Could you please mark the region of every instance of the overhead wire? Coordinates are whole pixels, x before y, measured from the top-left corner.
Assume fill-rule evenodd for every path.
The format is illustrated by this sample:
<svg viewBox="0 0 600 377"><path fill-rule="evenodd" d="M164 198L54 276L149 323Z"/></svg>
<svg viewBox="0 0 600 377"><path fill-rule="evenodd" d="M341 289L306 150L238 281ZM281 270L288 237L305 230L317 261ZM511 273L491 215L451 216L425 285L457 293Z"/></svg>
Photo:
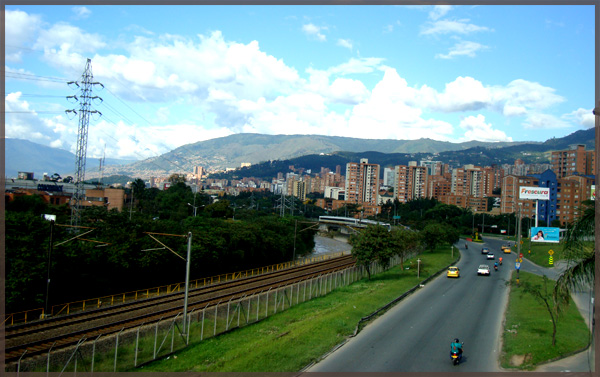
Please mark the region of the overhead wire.
<svg viewBox="0 0 600 377"><path fill-rule="evenodd" d="M64 78L38 75L11 71L12 72L8 72L4 69L2 70L6 77L19 80L45 81L61 83L67 83L71 81ZM106 90L115 98L148 124L153 124L130 106L117 95L105 86L103 85ZM103 102L107 109L126 121L133 126L134 122L127 117L113 106L105 102ZM39 50L11 45L5 45L7 47L24 50L56 54L62 54L59 52L44 50ZM32 111L11 111L5 113L54 114L60 114L60 112ZM161 158L179 169L183 169L183 166L167 158L163 155L154 156L154 158ZM53 97L57 98L63 96L37 95L28 93L27 97ZM183 156L175 153L175 156L184 160L193 166L193 163ZM113 79L124 88L130 89L117 79ZM143 159L148 159L137 152L133 152L139 157ZM119 141L107 133L102 132L117 142ZM151 162L162 170L167 170L161 167L152 161ZM189 152L193 153L183 146L180 146ZM134 93L139 98L143 98L136 93ZM113 121L108 122L117 126ZM150 151L147 147L144 149Z"/></svg>

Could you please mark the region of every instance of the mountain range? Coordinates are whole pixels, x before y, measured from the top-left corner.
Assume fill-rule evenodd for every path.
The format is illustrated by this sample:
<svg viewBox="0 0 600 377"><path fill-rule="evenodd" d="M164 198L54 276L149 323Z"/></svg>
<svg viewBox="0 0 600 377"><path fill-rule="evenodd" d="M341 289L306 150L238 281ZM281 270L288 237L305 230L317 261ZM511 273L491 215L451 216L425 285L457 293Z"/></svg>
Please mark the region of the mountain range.
<svg viewBox="0 0 600 377"><path fill-rule="evenodd" d="M429 139L407 140L369 139L315 135L291 135L237 134L185 145L159 156L137 161L120 160L107 158L103 173L105 177L111 175L123 175L145 179L151 176L162 176L174 173L192 173L194 166L201 166L208 170L224 170L228 168L239 168L242 163L260 164L266 169L265 163L272 164L276 161L295 164L308 168L328 167L363 158L383 166L405 164L411 160L433 159L456 165L472 163L478 165L512 163L519 157L527 163L549 163L549 152L553 150L563 150L574 144L584 144L588 150L595 147L595 132L594 128L575 132L563 138L553 138L543 142L485 142L473 141L461 143L444 142ZM44 172L51 174L72 175L75 169L75 156L65 150L47 147L21 139L5 139L6 176L16 176L17 171L35 172L36 176ZM87 158L86 178L99 177L99 159Z"/></svg>

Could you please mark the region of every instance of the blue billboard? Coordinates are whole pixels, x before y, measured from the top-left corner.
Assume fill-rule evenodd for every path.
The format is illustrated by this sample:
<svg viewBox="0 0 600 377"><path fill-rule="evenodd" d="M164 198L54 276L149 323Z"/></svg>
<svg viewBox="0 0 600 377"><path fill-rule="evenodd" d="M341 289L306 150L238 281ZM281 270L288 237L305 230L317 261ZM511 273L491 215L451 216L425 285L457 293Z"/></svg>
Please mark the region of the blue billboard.
<svg viewBox="0 0 600 377"><path fill-rule="evenodd" d="M531 241L540 242L559 243L560 238L559 237L559 227L531 227Z"/></svg>

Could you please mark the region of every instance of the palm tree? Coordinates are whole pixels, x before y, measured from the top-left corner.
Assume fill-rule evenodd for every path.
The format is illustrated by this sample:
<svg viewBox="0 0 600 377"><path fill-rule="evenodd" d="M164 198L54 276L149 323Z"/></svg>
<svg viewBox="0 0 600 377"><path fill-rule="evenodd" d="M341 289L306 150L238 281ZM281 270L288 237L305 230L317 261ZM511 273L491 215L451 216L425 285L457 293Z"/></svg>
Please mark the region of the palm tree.
<svg viewBox="0 0 600 377"><path fill-rule="evenodd" d="M568 264L568 268L560 275L555 284L554 295L557 302L557 310L560 311L569 304L571 290L576 290L589 288L593 289L595 266L595 210L594 201L589 200L582 203L585 207L583 216L573 223L566 233L564 250Z"/></svg>

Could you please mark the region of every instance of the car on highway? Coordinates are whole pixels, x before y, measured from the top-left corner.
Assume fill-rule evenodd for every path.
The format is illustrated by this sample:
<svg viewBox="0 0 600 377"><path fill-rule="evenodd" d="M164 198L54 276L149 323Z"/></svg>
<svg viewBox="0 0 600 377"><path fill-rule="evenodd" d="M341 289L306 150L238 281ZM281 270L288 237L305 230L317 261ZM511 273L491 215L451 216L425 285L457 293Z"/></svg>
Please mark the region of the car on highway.
<svg viewBox="0 0 600 377"><path fill-rule="evenodd" d="M477 271L477 275L490 275L490 269L488 265L484 264L483 264L479 266Z"/></svg>
<svg viewBox="0 0 600 377"><path fill-rule="evenodd" d="M484 254L488 254L489 250L490 251L488 247L484 247L481 249L481 253Z"/></svg>
<svg viewBox="0 0 600 377"><path fill-rule="evenodd" d="M501 248L504 254L505 253L511 253L511 247L507 245L502 245Z"/></svg>
<svg viewBox="0 0 600 377"><path fill-rule="evenodd" d="M494 260L495 258L495 254L494 256L493 251L492 253L491 251L487 253L487 257L488 261L490 259Z"/></svg>
<svg viewBox="0 0 600 377"><path fill-rule="evenodd" d="M460 276L460 272L459 268L455 266L451 266L450 268L449 266L447 273L447 277L454 277L459 278Z"/></svg>

